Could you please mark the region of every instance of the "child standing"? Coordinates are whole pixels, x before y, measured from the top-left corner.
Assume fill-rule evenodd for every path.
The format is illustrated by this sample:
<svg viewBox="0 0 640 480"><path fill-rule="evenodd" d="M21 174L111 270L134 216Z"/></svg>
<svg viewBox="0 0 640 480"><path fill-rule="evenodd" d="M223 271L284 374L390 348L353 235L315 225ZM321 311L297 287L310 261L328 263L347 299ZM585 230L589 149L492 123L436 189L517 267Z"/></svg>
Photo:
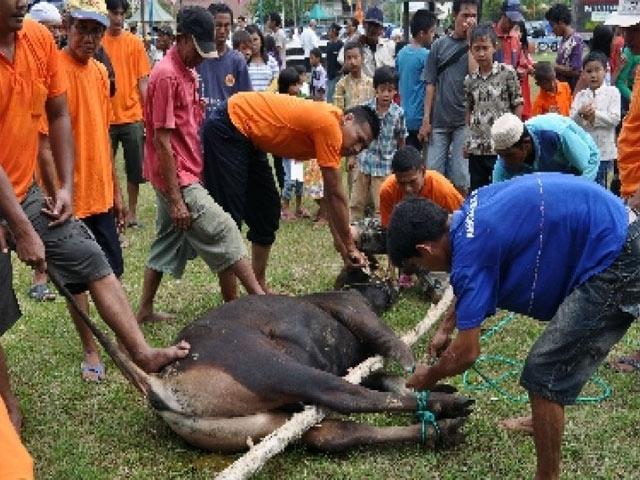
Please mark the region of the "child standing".
<svg viewBox="0 0 640 480"><path fill-rule="evenodd" d="M471 190L490 184L492 180L492 175L497 156L493 148L490 129L494 122L505 113L511 112L520 117L523 109L523 101L518 76L512 66L493 61L497 43L497 37L491 24L482 24L473 29L471 35L471 54L478 65L478 71L467 75L464 81L464 88L467 124L469 126L466 137L465 146L469 161L470 185Z"/></svg>
<svg viewBox="0 0 640 480"><path fill-rule="evenodd" d="M596 181L608 189L613 173L613 165L617 155L615 136L615 130L620 121L621 113L621 96L619 90L613 86L607 86L605 83L608 61L607 57L601 52L593 51L586 56L583 63L584 75L588 82L588 88L579 91L574 98L571 108L571 118L589 133L600 150L601 159Z"/></svg>
<svg viewBox="0 0 640 480"><path fill-rule="evenodd" d="M536 84L540 87L540 91L534 102L532 112L533 116L549 113L557 113L568 117L570 113L572 95L570 84L557 80L555 70L553 66L550 62L539 62L535 64L534 77Z"/></svg>
<svg viewBox="0 0 640 480"><path fill-rule="evenodd" d="M322 54L319 48L313 48L310 53L310 64L312 68L311 74L310 91L310 96L313 100L320 101L325 101L327 89L327 77L326 72L322 64Z"/></svg>
<svg viewBox="0 0 640 480"><path fill-rule="evenodd" d="M352 222L364 219L365 209L369 202L373 202L376 217L379 217L379 198L380 188L385 179L391 172L391 163L396 150L404 146L407 133L403 109L392 101L397 92L398 77L394 69L386 66L376 69L373 80L375 91L375 96L367 105L376 111L380 120L380 132L378 138L371 143L368 149L358 155L358 169L353 182L353 190L350 203L350 217Z"/></svg>
<svg viewBox="0 0 640 480"><path fill-rule="evenodd" d="M418 132L422 124L424 113L424 102L426 90L426 81L424 74L429 53L427 47L431 44L435 32L436 18L433 13L425 9L416 11L411 21L411 31L412 37L411 42L400 50L396 59L396 67L399 77L399 90L401 105L405 113L408 133L407 143L420 151L423 147L422 141L418 140Z"/></svg>

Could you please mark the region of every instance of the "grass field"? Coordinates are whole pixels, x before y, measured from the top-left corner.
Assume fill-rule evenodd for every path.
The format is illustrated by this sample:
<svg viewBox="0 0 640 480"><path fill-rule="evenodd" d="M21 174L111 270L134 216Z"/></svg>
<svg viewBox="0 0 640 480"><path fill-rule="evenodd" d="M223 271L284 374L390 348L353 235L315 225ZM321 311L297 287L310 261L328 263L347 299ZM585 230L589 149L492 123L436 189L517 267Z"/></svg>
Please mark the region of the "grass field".
<svg viewBox="0 0 640 480"><path fill-rule="evenodd" d="M30 271L15 261L15 286L25 316L3 337L14 386L25 416L23 439L34 458L38 479L209 479L237 458L195 450L176 437L107 359L107 379L98 385L81 382L79 368L81 358L79 341L62 300L40 305L25 298L30 281ZM527 436L502 432L496 425L496 419L528 413L528 406L509 402L490 392L466 392L459 377L451 381L477 402L466 428L467 443L454 450L431 452L415 444L374 448L360 448L337 455L317 454L295 445L268 463L256 479L403 479L426 478L459 479L517 479L531 477L535 460L532 440ZM564 479L605 479L638 478L640 469L640 385L637 374L621 375L602 367L598 373L613 389L613 396L605 402L568 408L566 433L563 447ZM327 228L314 228L309 220L282 224L269 268L269 283L280 292L303 293L329 289L341 265ZM165 277L157 299L158 309L178 314L178 322L144 327L145 336L155 345L169 344L184 325L221 302L216 279L199 259L191 263L181 281ZM142 186L140 216L145 228L127 233L131 244L125 251L124 286L135 309L141 292L144 263L153 234L154 208L151 186ZM543 327L532 320L518 318L485 344L484 352L524 359L527 350ZM428 307L416 292L408 292L384 318L397 332L405 332L422 318ZM414 423L408 415L359 415L355 417L381 426ZM613 353L618 354L640 347L640 329L635 325ZM522 393L513 379L509 388L513 393ZM419 356L423 352L425 340L415 349ZM590 386L586 393L596 395L598 391ZM494 376L498 371L485 370Z"/></svg>

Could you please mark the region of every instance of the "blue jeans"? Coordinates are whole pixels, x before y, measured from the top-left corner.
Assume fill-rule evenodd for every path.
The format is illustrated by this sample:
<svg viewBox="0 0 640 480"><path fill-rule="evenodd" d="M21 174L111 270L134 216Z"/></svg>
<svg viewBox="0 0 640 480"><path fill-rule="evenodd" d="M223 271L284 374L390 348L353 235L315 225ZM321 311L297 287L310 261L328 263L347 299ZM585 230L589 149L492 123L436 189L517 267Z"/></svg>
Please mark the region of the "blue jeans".
<svg viewBox="0 0 640 480"><path fill-rule="evenodd" d="M629 226L626 240L618 257L613 264L578 287L565 299L543 333L534 344L527 358L520 381L521 385L531 393L562 405L573 404L585 384L604 360L611 349L624 335L634 320L640 316L640 221L636 221Z"/></svg>
<svg viewBox="0 0 640 480"><path fill-rule="evenodd" d="M337 78L327 80L327 102L331 104L333 104L335 90L339 77L335 77Z"/></svg>
<svg viewBox="0 0 640 480"><path fill-rule="evenodd" d="M596 182L608 190L613 176L614 168L614 160L601 160L599 166L596 178Z"/></svg>
<svg viewBox="0 0 640 480"><path fill-rule="evenodd" d="M463 151L466 129L465 125L460 127L438 128L433 128L428 146L428 150L427 165L429 169L435 170L446 176L457 188L465 191L469 189L470 180L469 173L468 161L463 155Z"/></svg>

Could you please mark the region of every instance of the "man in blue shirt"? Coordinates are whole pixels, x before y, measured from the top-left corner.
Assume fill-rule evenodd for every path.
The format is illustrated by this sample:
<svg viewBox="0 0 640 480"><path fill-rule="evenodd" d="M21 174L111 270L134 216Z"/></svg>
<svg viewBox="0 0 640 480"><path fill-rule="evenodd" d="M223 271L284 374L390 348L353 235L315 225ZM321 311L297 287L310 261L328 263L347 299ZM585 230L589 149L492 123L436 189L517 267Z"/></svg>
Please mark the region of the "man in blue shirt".
<svg viewBox="0 0 640 480"><path fill-rule="evenodd" d="M249 77L247 63L240 52L230 49L227 42L233 21L233 13L229 6L223 3L214 3L209 6L209 10L214 17L214 37L218 58L206 59L195 69L201 79L201 97L206 103L206 116L208 117L211 112L235 93L243 91L253 91Z"/></svg>
<svg viewBox="0 0 640 480"><path fill-rule="evenodd" d="M523 123L515 114L507 113L496 120L491 129L491 135L498 158L493 171L493 183L504 181L519 175L540 171L549 172L571 173L595 181L600 161L600 153L590 134L568 118L554 113L537 116Z"/></svg>
<svg viewBox="0 0 640 480"><path fill-rule="evenodd" d="M472 366L480 353L480 329L484 319L501 308L549 322L547 328L534 344L525 363L520 382L528 391L532 408L532 418L522 421L521 429L532 428L537 456L536 478L559 478L565 405L573 404L582 388L616 342L620 340L635 318L640 315L640 223L618 198L594 183L574 176L555 173L536 173L475 190L459 210L450 215L440 207L425 199L411 199L395 207L387 233L388 251L395 265L416 265L437 271L448 271L456 298L455 313L444 319L430 345L430 355L440 358L433 366L419 365L406 385L418 389L431 388L441 379L459 374ZM448 338L456 326L459 334L452 341Z"/></svg>
<svg viewBox="0 0 640 480"><path fill-rule="evenodd" d="M411 42L400 50L396 58L396 67L399 77L399 90L401 105L405 113L406 122L408 133L407 144L421 151L424 143L418 139L418 133L421 126L424 113L424 103L426 88L426 81L425 72L429 51L426 47L430 46L435 32L436 18L433 13L425 9L420 9L414 13L410 26L412 37Z"/></svg>

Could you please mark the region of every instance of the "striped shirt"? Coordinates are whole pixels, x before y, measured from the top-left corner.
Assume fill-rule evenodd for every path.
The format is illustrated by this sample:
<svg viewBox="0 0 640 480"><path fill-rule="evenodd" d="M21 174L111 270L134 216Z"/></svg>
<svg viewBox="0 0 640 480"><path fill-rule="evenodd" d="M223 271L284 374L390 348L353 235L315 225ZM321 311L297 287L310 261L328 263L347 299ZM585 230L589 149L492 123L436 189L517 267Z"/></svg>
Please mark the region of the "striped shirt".
<svg viewBox="0 0 640 480"><path fill-rule="evenodd" d="M279 67L277 61L272 56L268 56L268 63L254 63L252 62L248 64L248 71L252 86L254 91L265 91L270 86L272 82L279 75Z"/></svg>

